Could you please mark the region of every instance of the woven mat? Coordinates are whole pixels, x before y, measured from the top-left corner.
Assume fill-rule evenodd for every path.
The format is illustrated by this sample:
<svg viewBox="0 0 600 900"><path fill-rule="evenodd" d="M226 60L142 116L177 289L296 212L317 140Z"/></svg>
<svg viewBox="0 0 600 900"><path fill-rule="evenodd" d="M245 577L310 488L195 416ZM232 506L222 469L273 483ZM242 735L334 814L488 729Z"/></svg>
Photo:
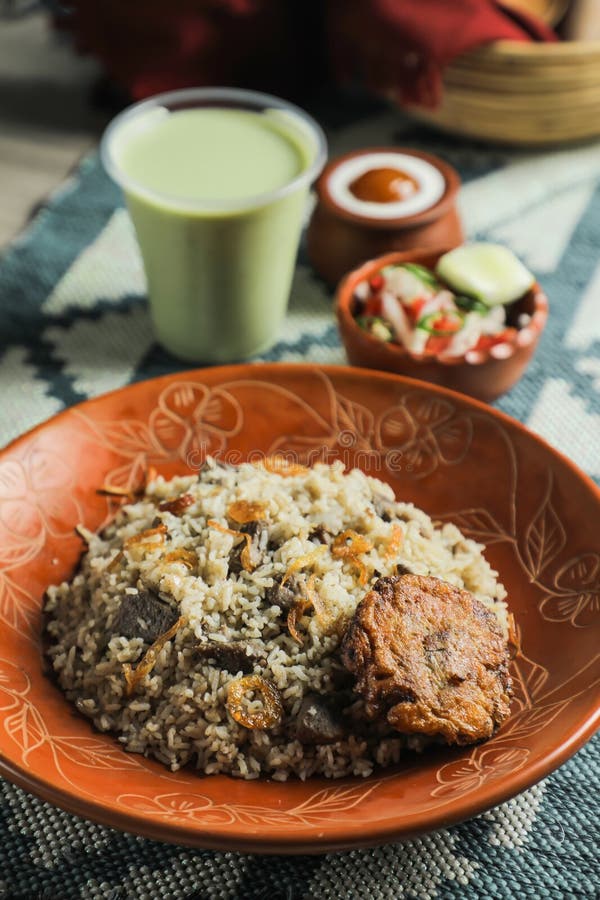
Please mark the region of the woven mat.
<svg viewBox="0 0 600 900"><path fill-rule="evenodd" d="M533 898L596 897L600 895L600 773L597 738L553 775L511 801L463 825L404 844L318 857L263 857L203 851L156 843L101 827L59 811L0 780L0 898L210 898L215 900L339 898ZM509 244L536 274L551 299L551 317L536 358L520 384L497 405L538 432L600 482L600 225L600 144L542 154L500 151L435 137L388 108L341 98L320 114L328 130L332 154L367 145L404 144L440 153L457 167L462 177L461 212L470 236ZM0 445L68 405L131 382L183 368L154 344L144 297L143 274L132 231L119 194L92 155L46 204L25 233L0 257ZM264 359L345 363L326 290L310 269L301 250L288 317L277 344Z"/></svg>

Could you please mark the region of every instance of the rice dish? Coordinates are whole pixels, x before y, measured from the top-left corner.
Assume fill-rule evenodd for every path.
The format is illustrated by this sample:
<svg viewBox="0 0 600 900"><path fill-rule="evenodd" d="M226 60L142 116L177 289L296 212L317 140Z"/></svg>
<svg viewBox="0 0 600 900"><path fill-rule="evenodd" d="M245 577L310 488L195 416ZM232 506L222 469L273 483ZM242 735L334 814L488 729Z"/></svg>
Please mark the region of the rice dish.
<svg viewBox="0 0 600 900"><path fill-rule="evenodd" d="M142 496L125 504L102 534L85 533L88 549L73 580L47 589L46 651L55 677L67 697L101 731L113 733L126 751L146 754L174 770L188 764L206 775L221 772L248 779L264 775L283 781L289 777L369 775L375 766L397 763L405 749L421 749L427 739L399 734L384 721L367 722L361 698L353 695L338 652L340 642L361 598L377 578L401 571L433 576L469 591L495 614L506 636L508 623L504 589L482 553L483 546L465 538L453 524L436 523L410 503L396 501L390 486L355 469L346 472L341 462L305 468L272 461L234 466L208 459L198 475L151 480ZM311 696L339 695L346 727L323 742L308 739L297 726ZM268 727L248 727L242 723L268 721Z"/></svg>

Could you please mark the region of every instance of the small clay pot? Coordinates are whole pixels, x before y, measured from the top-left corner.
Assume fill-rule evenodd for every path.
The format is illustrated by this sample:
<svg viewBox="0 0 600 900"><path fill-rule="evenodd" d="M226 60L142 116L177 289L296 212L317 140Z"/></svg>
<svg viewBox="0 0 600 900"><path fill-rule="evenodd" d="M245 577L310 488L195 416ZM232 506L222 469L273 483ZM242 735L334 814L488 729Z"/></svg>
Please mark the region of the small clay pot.
<svg viewBox="0 0 600 900"><path fill-rule="evenodd" d="M367 262L349 274L338 287L336 298L336 311L340 333L351 365L393 372L430 382L467 394L489 403L510 389L522 376L534 352L547 320L548 304L546 296L537 282L512 309L511 318L517 319L522 312L531 316L529 324L517 331L512 341L481 351L468 351L464 356L422 355L413 354L400 344L381 341L361 328L354 317L355 293L358 284L371 277L385 266L391 264L414 263L433 269L444 250L422 250L390 253Z"/></svg>
<svg viewBox="0 0 600 900"><path fill-rule="evenodd" d="M403 251L418 248L452 248L461 244L465 238L455 204L456 195L460 186L460 177L454 168L436 156L412 149L393 147L376 147L353 152L336 158L327 165L316 184L318 200L309 225L307 236L307 250L310 261L317 273L333 288L345 274L364 261L393 250ZM340 165L358 157L377 153L398 153L424 160L440 172L445 180L445 192L434 204L421 212L392 219L360 215L344 207L333 197L329 185L330 177Z"/></svg>

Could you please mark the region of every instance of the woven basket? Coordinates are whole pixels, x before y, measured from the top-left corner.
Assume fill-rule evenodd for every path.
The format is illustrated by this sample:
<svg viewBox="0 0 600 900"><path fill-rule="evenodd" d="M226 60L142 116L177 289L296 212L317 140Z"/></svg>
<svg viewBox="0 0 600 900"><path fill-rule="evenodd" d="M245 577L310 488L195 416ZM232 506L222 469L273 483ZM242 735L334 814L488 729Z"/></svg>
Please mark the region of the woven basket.
<svg viewBox="0 0 600 900"><path fill-rule="evenodd" d="M566 42L554 44L535 44L501 41L458 58L447 69L444 78L444 98L441 106L434 110L410 107L410 113L447 131L473 137L511 144L538 145L562 143L600 137L600 42Z"/></svg>

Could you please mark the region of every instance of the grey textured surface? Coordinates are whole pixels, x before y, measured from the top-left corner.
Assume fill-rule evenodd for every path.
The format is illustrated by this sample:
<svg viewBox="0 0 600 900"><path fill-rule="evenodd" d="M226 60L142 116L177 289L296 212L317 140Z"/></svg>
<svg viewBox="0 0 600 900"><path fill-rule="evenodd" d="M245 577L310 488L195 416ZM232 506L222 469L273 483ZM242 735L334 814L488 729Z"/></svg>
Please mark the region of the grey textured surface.
<svg viewBox="0 0 600 900"><path fill-rule="evenodd" d="M261 857L198 851L149 841L101 827L59 811L7 783L0 784L0 897L121 898L261 898L265 900L313 898L532 898L594 897L600 894L599 842L600 784L597 738L552 776L506 804L467 823L409 843L317 857ZM470 234L509 243L534 270L551 298L551 318L539 351L524 380L498 404L567 453L593 477L600 480L600 269L597 254L600 243L600 148L596 145L553 153L531 154L490 151L434 137L389 111L339 103L327 118L332 146L337 152L361 145L400 142L440 152L458 167L465 181L460 206ZM143 295L144 288L137 250L118 192L103 173L92 156L0 260L0 444L69 404L129 382L183 368L154 345ZM326 290L310 271L301 252L289 315L279 342L265 359L344 362Z"/></svg>

